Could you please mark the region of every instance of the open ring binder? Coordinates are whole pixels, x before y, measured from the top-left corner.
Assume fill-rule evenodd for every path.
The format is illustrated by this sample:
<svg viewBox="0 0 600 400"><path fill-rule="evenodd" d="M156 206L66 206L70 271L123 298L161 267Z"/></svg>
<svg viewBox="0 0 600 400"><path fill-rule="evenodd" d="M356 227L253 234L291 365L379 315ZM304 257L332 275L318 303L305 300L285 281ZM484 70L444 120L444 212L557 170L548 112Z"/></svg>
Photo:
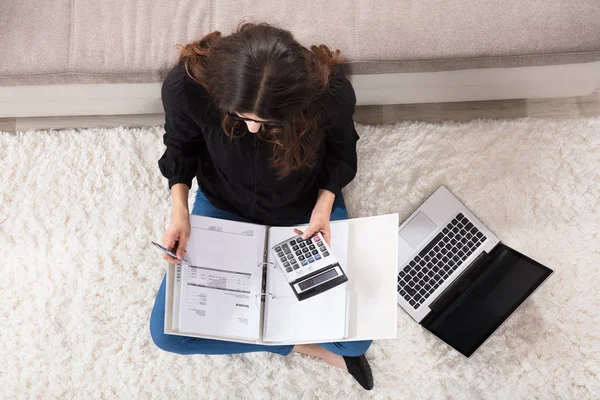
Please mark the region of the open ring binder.
<svg viewBox="0 0 600 400"><path fill-rule="evenodd" d="M343 285L300 303L289 284L272 248L274 244L289 238L291 227L272 227L200 216L190 215L191 234L188 243L188 253L195 266L168 264L165 292L164 334L222 340L251 344L274 345L394 338L397 331L397 299L396 287L398 263L398 213L387 216L332 222L331 227L337 255L352 275L351 284Z"/></svg>

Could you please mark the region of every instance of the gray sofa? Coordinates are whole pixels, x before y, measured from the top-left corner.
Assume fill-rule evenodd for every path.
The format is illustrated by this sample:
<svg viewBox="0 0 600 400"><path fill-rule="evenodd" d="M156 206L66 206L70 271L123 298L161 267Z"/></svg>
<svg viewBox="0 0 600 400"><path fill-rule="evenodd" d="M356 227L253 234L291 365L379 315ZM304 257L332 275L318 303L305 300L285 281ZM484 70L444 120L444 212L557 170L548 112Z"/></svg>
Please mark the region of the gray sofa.
<svg viewBox="0 0 600 400"><path fill-rule="evenodd" d="M216 29L229 35L241 20L268 22L287 29L304 45L324 43L343 52L349 58L345 67L356 90L358 104L384 104L587 95L594 91L600 83L600 0L393 0L375 1L361 0L332 2L312 0L302 2L280 1L185 0L173 1L147 0L120 1L64 0L2 0L0 7L0 117L66 115L161 113L160 82L178 55L173 44L186 42Z"/></svg>

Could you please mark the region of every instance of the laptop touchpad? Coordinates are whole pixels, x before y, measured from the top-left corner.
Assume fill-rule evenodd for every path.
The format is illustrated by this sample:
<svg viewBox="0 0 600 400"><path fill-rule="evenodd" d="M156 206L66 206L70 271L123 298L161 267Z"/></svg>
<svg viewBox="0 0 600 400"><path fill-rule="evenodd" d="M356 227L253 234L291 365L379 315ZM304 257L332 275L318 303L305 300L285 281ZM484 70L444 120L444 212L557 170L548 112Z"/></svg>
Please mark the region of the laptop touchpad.
<svg viewBox="0 0 600 400"><path fill-rule="evenodd" d="M421 211L398 233L412 248L416 248L437 226Z"/></svg>

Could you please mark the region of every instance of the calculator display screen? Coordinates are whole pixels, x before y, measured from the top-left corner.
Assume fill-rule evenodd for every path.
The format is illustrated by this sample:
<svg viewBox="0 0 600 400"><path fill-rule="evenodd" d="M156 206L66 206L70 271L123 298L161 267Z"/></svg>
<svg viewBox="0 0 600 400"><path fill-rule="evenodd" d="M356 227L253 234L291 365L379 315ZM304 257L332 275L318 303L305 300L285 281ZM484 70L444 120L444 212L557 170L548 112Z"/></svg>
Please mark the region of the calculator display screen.
<svg viewBox="0 0 600 400"><path fill-rule="evenodd" d="M298 285L299 288L304 291L306 289L324 282L339 275L335 269L330 269L330 270L322 274L316 276L300 283Z"/></svg>

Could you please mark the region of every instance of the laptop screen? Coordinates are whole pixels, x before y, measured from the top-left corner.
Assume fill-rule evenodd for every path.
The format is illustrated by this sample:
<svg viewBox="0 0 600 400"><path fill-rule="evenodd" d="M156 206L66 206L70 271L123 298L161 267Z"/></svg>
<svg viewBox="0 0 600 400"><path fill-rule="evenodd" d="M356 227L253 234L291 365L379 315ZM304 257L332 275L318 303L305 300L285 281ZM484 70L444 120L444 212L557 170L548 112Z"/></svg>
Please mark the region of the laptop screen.
<svg viewBox="0 0 600 400"><path fill-rule="evenodd" d="M474 353L494 332L544 281L553 271L516 251L500 244L490 254L488 260L481 266L480 273L462 279L453 289L449 289L450 300L438 309L432 305L433 311L422 322L423 326L442 340L467 357Z"/></svg>

